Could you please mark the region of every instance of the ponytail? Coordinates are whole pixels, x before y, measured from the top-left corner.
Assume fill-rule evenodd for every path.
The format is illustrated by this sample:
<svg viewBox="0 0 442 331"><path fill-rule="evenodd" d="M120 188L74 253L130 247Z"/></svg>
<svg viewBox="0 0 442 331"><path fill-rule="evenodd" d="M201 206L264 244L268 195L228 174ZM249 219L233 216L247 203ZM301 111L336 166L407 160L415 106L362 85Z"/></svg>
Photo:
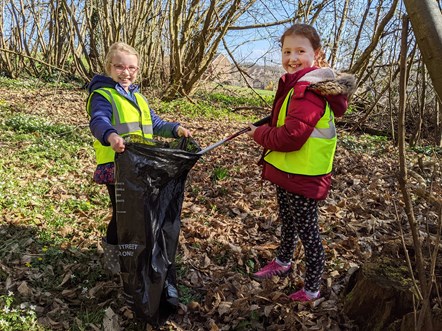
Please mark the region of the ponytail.
<svg viewBox="0 0 442 331"><path fill-rule="evenodd" d="M326 60L324 51L323 51L322 48L318 49L316 54L317 54L315 58L315 65L319 67L330 67L330 66Z"/></svg>

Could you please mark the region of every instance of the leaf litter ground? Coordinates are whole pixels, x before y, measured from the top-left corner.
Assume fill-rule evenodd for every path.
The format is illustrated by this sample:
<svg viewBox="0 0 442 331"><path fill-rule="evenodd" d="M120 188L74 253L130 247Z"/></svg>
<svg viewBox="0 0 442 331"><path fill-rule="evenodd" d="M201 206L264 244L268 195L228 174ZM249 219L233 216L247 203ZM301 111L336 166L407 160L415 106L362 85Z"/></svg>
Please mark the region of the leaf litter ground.
<svg viewBox="0 0 442 331"><path fill-rule="evenodd" d="M182 213L182 228L178 252L178 280L181 297L180 310L159 330L351 330L355 328L342 311L343 293L350 276L364 261L388 246L396 256L400 246L395 206L402 209L395 176L398 168L395 148L386 143L376 145L341 130L335 163L335 172L332 189L327 200L320 204L320 223L327 260L321 292L322 298L310 304L291 303L287 296L301 286L304 269L302 245L298 245L294 257L293 272L286 278L275 277L259 283L251 279L249 275L274 257L280 233L274 187L260 180L260 169L256 164L262 151L244 135L206 154L189 173ZM105 189L92 182L94 163L87 118L84 111L86 92L61 89L23 90L1 89L2 111L8 116L35 116L73 128L85 143L62 157L72 160L72 167L61 174L56 172L57 159L51 159L35 169L28 167L25 159L19 164L12 160L2 162L2 168L10 167L21 187L37 186L37 179L49 182L50 188L41 193L34 191L37 197L21 209L4 203L0 224L3 241L1 250L0 289L2 294L13 293L17 303L36 310L39 324L49 330L136 330L149 329L134 320L131 311L124 305L119 277L111 277L102 269L100 241L110 216ZM188 116L178 111L160 114L166 120L179 121L193 132L194 138L205 147L243 128L248 123L235 120ZM8 150L17 153L45 139L34 132L38 140L2 139L0 146L5 157ZM429 224L436 221L436 214L426 201L417 199L416 213ZM435 181L432 190L440 194L440 182ZM403 212L399 212L402 225L406 227ZM53 214L43 207L52 204ZM53 150L63 148L55 143ZM254 113L258 117L267 115Z"/></svg>

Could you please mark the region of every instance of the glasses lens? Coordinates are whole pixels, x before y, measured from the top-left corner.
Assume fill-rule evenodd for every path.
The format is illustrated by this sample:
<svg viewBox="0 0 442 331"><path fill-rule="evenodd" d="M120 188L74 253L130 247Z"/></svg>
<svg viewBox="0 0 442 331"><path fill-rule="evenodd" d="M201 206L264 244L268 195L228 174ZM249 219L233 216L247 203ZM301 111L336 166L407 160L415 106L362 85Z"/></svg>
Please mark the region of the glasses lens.
<svg viewBox="0 0 442 331"><path fill-rule="evenodd" d="M131 73L135 73L138 69L139 68L135 66L131 66L117 65L113 64L113 65L117 72L121 73L122 72L125 70L128 70L130 74Z"/></svg>

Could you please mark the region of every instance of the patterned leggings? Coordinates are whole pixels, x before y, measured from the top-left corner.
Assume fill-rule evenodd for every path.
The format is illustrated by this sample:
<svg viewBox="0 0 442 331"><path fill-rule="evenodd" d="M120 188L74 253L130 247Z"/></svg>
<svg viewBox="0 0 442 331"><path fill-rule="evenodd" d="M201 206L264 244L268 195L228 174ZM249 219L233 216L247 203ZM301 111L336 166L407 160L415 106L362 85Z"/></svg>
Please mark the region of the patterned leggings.
<svg viewBox="0 0 442 331"><path fill-rule="evenodd" d="M291 261L299 238L304 247L306 266L305 284L304 286L306 290L314 292L319 290L322 274L324 270L325 258L324 250L320 236L318 222L318 204L316 200L308 198L288 192L277 186L277 197L279 205L279 216L282 222L281 235L281 241L277 256L280 261L287 263Z"/></svg>

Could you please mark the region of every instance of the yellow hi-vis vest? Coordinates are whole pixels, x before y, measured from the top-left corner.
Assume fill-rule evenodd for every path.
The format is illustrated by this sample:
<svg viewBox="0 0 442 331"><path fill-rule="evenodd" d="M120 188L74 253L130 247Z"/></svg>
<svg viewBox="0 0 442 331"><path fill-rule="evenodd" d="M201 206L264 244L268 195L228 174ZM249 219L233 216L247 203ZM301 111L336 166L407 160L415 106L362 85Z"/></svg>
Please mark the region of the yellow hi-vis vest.
<svg viewBox="0 0 442 331"><path fill-rule="evenodd" d="M334 120L334 115L327 102L324 114L316 125L311 135L300 149L295 151L289 152L268 151L265 156L264 160L278 169L291 174L314 176L329 174L332 170L333 161L337 142L336 130ZM284 126L289 101L293 93L294 89L292 88L283 103L280 110L277 122L277 127Z"/></svg>
<svg viewBox="0 0 442 331"><path fill-rule="evenodd" d="M92 92L89 97L87 103L87 110L90 116L91 113L90 104L93 93L98 93L107 99L112 106L112 124L120 136L131 134L139 135L145 138L152 139L153 137L153 129L150 111L147 101L143 95L139 93L134 94L136 98L138 106L120 94L113 88L101 88ZM97 138L93 144L95 151L97 164L102 164L112 162L114 162L115 157L115 153L111 146L103 146Z"/></svg>

